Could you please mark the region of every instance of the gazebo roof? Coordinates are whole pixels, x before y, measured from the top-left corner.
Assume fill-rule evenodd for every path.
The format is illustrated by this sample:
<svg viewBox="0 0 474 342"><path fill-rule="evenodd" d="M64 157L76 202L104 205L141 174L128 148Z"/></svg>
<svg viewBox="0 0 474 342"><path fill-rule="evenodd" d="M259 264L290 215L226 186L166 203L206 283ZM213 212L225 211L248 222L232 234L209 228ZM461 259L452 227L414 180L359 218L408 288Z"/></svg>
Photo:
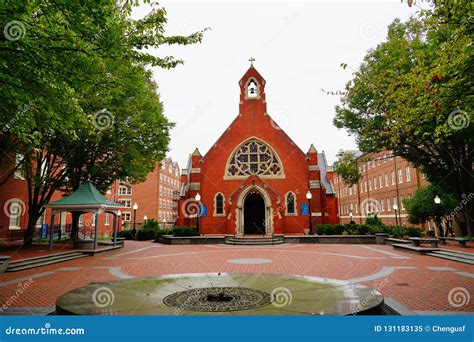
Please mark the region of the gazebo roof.
<svg viewBox="0 0 474 342"><path fill-rule="evenodd" d="M117 210L125 207L121 204L113 201L104 196L96 189L92 183L88 181L83 184L80 188L70 195L52 203L48 203L45 207L54 209L59 209L67 211L92 211L100 209L105 210Z"/></svg>

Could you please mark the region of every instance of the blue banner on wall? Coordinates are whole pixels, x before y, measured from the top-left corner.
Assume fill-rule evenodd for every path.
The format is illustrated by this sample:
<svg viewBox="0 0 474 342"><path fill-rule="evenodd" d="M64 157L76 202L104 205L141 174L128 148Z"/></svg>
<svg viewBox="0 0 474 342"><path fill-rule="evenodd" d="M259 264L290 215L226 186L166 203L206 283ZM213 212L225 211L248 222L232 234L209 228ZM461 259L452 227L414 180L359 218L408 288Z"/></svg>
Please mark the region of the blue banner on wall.
<svg viewBox="0 0 474 342"><path fill-rule="evenodd" d="M17 342L26 341L115 341L148 341L199 342L267 341L276 342L282 341L335 342L369 342L373 341L408 342L416 341L445 342L456 341L473 342L473 326L474 316L346 316L342 317L328 316L297 317L291 316L242 316L224 317L215 315L206 317L192 316L156 317L150 316L30 316L1 316L0 321L0 341L4 342L13 341Z"/></svg>
<svg viewBox="0 0 474 342"><path fill-rule="evenodd" d="M300 206L300 211L302 216L309 216L309 207L308 203L302 203Z"/></svg>
<svg viewBox="0 0 474 342"><path fill-rule="evenodd" d="M200 204L200 212L199 216L202 217L206 217L207 215L207 206L203 204Z"/></svg>

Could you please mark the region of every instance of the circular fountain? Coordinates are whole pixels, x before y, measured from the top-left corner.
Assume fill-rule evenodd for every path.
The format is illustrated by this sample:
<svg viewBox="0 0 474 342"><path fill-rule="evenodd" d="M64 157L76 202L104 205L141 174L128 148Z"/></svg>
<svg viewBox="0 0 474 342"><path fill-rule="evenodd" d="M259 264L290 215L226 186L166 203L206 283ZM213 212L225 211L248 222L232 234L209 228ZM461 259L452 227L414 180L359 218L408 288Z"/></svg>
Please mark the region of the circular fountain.
<svg viewBox="0 0 474 342"><path fill-rule="evenodd" d="M329 315L382 314L383 296L377 290L364 286L343 281L316 277L261 274L201 273L199 274L189 274L169 275L153 278L136 278L100 283L93 283L66 293L58 298L56 304L56 314L93 315L298 315Z"/></svg>

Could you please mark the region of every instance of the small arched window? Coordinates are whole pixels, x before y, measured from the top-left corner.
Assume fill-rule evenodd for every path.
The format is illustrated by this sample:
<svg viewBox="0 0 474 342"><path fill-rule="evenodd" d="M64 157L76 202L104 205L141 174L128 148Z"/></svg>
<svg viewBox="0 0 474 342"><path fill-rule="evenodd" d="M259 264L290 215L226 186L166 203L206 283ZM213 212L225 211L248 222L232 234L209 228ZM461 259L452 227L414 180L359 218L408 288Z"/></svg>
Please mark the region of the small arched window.
<svg viewBox="0 0 474 342"><path fill-rule="evenodd" d="M215 195L215 214L218 215L224 215L224 198L223 194L219 193Z"/></svg>
<svg viewBox="0 0 474 342"><path fill-rule="evenodd" d="M289 192L286 197L286 204L287 214L294 214L296 213L295 206L296 208L295 201L295 195L291 192Z"/></svg>
<svg viewBox="0 0 474 342"><path fill-rule="evenodd" d="M248 83L247 88L247 97L250 98L257 98L258 96L258 88L257 83L253 80L252 80Z"/></svg>

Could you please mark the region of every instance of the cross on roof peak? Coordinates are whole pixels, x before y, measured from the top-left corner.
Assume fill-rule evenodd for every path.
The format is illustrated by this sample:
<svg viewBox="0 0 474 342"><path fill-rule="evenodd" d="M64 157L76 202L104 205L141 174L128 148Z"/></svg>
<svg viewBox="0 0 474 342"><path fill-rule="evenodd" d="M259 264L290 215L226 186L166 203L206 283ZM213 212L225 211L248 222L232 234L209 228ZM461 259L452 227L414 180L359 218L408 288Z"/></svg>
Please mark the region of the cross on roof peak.
<svg viewBox="0 0 474 342"><path fill-rule="evenodd" d="M251 66L253 66L253 62L255 61L255 58L252 57L248 60L251 62Z"/></svg>

